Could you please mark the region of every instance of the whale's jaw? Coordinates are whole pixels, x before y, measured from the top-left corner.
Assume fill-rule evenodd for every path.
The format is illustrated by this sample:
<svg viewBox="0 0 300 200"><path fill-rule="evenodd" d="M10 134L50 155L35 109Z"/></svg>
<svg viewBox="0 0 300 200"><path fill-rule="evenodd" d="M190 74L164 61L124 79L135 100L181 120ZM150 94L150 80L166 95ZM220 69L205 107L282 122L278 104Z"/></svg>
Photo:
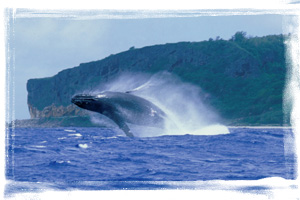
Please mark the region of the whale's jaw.
<svg viewBox="0 0 300 200"><path fill-rule="evenodd" d="M91 102L95 101L94 97L89 95L81 94L79 95L74 96L71 100L72 103L80 107L82 107L87 104Z"/></svg>

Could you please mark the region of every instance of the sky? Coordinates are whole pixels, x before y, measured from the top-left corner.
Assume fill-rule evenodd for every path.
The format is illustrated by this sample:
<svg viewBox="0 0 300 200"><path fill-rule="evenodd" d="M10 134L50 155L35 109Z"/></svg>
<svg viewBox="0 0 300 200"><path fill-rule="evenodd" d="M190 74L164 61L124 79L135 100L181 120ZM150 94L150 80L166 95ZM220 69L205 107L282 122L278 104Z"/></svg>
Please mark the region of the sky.
<svg viewBox="0 0 300 200"><path fill-rule="evenodd" d="M83 63L102 59L110 55L125 51L133 46L136 48L158 44L173 43L184 41L202 41L219 36L224 39L228 39L238 31L245 31L250 36L261 36L284 33L284 26L283 22L284 16L278 15L265 14L265 15L210 16L190 17L150 18L120 19L91 19L52 17L16 17L15 22L10 24L11 30L8 36L10 48L14 55L11 65L14 70L14 102L13 106L15 119L26 119L30 118L27 104L27 95L26 84L29 78L41 78L53 76L63 69L71 68Z"/></svg>

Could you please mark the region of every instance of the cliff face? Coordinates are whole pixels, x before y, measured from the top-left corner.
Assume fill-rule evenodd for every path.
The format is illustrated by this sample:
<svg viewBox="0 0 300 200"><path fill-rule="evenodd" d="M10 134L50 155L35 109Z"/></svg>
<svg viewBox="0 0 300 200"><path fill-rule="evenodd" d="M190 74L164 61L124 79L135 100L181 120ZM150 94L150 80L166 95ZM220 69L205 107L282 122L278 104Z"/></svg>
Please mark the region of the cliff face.
<svg viewBox="0 0 300 200"><path fill-rule="evenodd" d="M234 111L236 102L241 106L247 106L248 100L243 102L243 99L255 94L259 88L264 88L259 97L251 96L252 103L263 97L268 97L268 85L257 85L271 82L271 88L274 80L279 88L277 92L272 93L272 97L277 95L275 101L282 100L282 91L284 84L285 68L283 36L268 36L260 38L245 38L241 41L230 40L230 41L221 40L197 42L184 42L173 44L158 45L146 47L139 49L131 49L125 52L110 56L102 60L81 64L77 67L69 69L63 70L53 77L40 79L30 79L27 84L28 96L28 104L31 118L52 117L83 115L86 113L71 104L70 99L76 93L90 90L110 80L123 72L142 72L153 73L166 70L179 76L185 81L198 85L214 97L210 103L219 110L223 117L235 119L240 119L249 115L258 116L265 113L271 107L266 105L257 113L251 114L252 110L247 108L245 113L238 110ZM247 89L251 94L244 95ZM283 122L278 119L276 123ZM257 81L252 86L253 81Z"/></svg>
<svg viewBox="0 0 300 200"><path fill-rule="evenodd" d="M85 116L86 114L85 110L81 109L80 109L73 104L72 105L64 106L56 106L53 104L49 106L46 106L43 110L39 110L35 107L29 104L28 105L31 118L43 118L54 117L73 116Z"/></svg>

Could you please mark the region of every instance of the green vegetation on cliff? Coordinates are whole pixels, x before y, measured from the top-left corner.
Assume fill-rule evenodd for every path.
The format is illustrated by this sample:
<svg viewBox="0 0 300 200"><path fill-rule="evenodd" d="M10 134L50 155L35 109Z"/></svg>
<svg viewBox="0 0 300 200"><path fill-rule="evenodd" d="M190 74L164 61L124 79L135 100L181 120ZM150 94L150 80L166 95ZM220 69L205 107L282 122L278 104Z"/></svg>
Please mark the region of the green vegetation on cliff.
<svg viewBox="0 0 300 200"><path fill-rule="evenodd" d="M27 82L28 102L32 117L38 117L37 113L52 105L65 107L70 105L70 99L75 93L92 89L124 72L141 72L154 73L165 70L175 74L185 81L199 86L210 95L206 102L215 108L228 125L284 125L283 114L283 92L285 83L286 69L284 39L284 35L274 35L250 38L243 32L238 32L229 40L218 39L199 42L183 42L172 44L150 46L138 49L132 48L128 51L113 55L101 60L82 64L71 69L63 70L53 77L41 79L32 79Z"/></svg>

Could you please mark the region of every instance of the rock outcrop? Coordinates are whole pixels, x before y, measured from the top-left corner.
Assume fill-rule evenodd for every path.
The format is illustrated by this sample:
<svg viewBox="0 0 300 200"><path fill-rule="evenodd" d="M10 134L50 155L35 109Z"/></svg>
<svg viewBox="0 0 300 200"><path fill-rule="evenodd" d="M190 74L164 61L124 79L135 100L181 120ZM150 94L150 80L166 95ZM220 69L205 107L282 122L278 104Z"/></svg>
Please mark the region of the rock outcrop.
<svg viewBox="0 0 300 200"><path fill-rule="evenodd" d="M73 116L83 116L87 115L86 111L82 109L80 109L74 105L69 105L65 107L61 105L59 106L55 106L54 103L44 108L42 109L44 110L39 110L31 105L30 104L28 105L31 118L43 118L54 117Z"/></svg>

